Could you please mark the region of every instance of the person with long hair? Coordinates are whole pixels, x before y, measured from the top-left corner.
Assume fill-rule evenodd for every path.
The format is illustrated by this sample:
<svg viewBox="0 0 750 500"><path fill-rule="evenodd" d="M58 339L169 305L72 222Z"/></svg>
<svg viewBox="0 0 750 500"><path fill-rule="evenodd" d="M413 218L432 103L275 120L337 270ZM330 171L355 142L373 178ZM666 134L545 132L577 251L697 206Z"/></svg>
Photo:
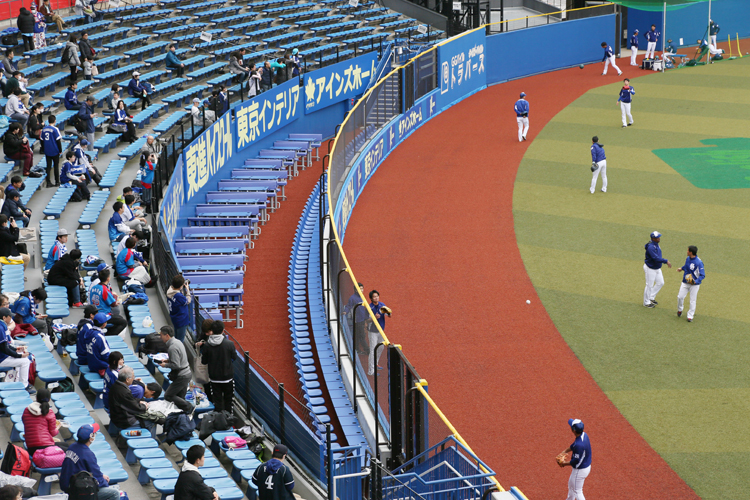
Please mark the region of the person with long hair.
<svg viewBox="0 0 750 500"><path fill-rule="evenodd" d="M118 132L122 132L121 140L129 142L131 144L136 141L136 131L132 120L132 116L128 115L127 111L125 107L125 103L122 99L117 102L113 120L113 124Z"/></svg>
<svg viewBox="0 0 750 500"><path fill-rule="evenodd" d="M59 430L61 423L56 419L55 414L50 408L51 393L47 388L40 388L37 392L36 402L31 403L24 411L22 415L22 421L24 426L25 442L30 456L33 456L35 451L52 446L56 446L67 450L68 444L62 441L55 441L54 437L59 435Z"/></svg>

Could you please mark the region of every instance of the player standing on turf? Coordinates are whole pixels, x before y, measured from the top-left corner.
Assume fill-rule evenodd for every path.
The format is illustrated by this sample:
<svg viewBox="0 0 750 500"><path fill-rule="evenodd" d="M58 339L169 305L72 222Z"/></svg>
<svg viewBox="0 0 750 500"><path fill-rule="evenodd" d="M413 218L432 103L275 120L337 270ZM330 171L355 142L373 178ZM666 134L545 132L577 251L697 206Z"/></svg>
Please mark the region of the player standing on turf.
<svg viewBox="0 0 750 500"><path fill-rule="evenodd" d="M720 29L719 25L711 20L710 19L709 37L711 42L714 46L715 48L717 45L717 35L720 30Z"/></svg>
<svg viewBox="0 0 750 500"><path fill-rule="evenodd" d="M633 34L630 40L631 44L631 66L637 66L636 60L638 52L638 38L639 30L635 29Z"/></svg>
<svg viewBox="0 0 750 500"><path fill-rule="evenodd" d="M591 462L592 460L591 447L588 435L583 431L584 425L582 421L578 419L569 419L568 422L574 435L576 436L574 442L565 450L557 456L557 460L560 467L571 466L573 469L569 478L568 485L568 493L567 500L585 500L582 490L584 482L591 470ZM564 458L572 452L570 460Z"/></svg>
<svg viewBox="0 0 750 500"><path fill-rule="evenodd" d="M596 135L592 139L591 153L592 157L592 179L590 191L593 195L596 189L597 180L600 173L602 177L602 186L601 191L606 193L607 189L606 162L606 155L603 146L598 143L599 139Z"/></svg>
<svg viewBox="0 0 750 500"><path fill-rule="evenodd" d="M644 59L649 59L649 52L651 55L650 59L654 59L658 39L661 33L656 31L656 26L651 24L651 29L644 35L648 42L646 54Z"/></svg>
<svg viewBox="0 0 750 500"><path fill-rule="evenodd" d="M631 107L632 97L635 93L634 88L630 86L630 79L624 79L624 84L618 99L618 103L620 104L622 116L622 127L624 128L633 124L633 118L631 114ZM626 116L629 120L629 123L626 123Z"/></svg>
<svg viewBox="0 0 750 500"><path fill-rule="evenodd" d="M526 94L522 91L519 100L515 104L514 109L517 115L518 131L518 138L520 142L526 139L529 127L529 121L528 117L529 111L529 103L525 100Z"/></svg>
<svg viewBox="0 0 750 500"><path fill-rule="evenodd" d="M676 271L684 273L680 289L678 293L678 307L677 316L680 317L683 310L684 300L687 294L690 293L690 307L687 314L687 321L692 322L695 312L698 292L703 279L705 278L705 274L703 262L697 256L697 247L693 245L688 247L687 256L684 266Z"/></svg>
<svg viewBox="0 0 750 500"><path fill-rule="evenodd" d="M622 74L621 70L619 68L616 64L616 60L612 47L608 46L606 42L602 42L600 47L604 48L604 56L602 61L605 65L602 75L607 75L608 66L611 64L614 69L618 72L618 76Z"/></svg>
<svg viewBox="0 0 750 500"><path fill-rule="evenodd" d="M645 273L646 283L644 293L643 306L652 308L659 304L655 300L656 296L664 284L663 274L661 268L663 264L667 264L670 269L672 266L669 260L663 258L659 244L661 235L658 231L653 231L650 235L650 240L645 246L645 257L643 269Z"/></svg>

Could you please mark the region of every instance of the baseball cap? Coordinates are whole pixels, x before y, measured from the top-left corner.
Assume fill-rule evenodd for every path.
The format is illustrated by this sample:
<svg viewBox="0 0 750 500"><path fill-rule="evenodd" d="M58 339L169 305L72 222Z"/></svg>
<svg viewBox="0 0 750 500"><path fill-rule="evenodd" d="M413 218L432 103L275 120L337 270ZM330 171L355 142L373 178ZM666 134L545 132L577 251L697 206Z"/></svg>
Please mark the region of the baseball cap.
<svg viewBox="0 0 750 500"><path fill-rule="evenodd" d="M583 422L579 419L572 418L568 420L569 426L573 429L580 432L584 430L584 426Z"/></svg>
<svg viewBox="0 0 750 500"><path fill-rule="evenodd" d="M273 450L273 455L287 455L288 453L288 447L282 444L276 444Z"/></svg>
<svg viewBox="0 0 750 500"><path fill-rule="evenodd" d="M293 48L292 54L295 55L300 51L296 48L294 50Z"/></svg>
<svg viewBox="0 0 750 500"><path fill-rule="evenodd" d="M521 92L520 97L522 98L526 96L526 93L525 92Z"/></svg>
<svg viewBox="0 0 750 500"><path fill-rule="evenodd" d="M144 387L140 385L136 384L134 384L129 386L130 391L134 398L138 399L142 399L144 396Z"/></svg>
<svg viewBox="0 0 750 500"><path fill-rule="evenodd" d="M95 423L94 425L88 424L84 425L79 428L76 434L78 442L85 442L89 440L93 434L96 434L100 429L99 425Z"/></svg>
<svg viewBox="0 0 750 500"><path fill-rule="evenodd" d="M195 103L200 103L200 99L198 98L194 98L193 101Z"/></svg>
<svg viewBox="0 0 750 500"><path fill-rule="evenodd" d="M132 74L132 76L140 76L141 74L140 72L136 71L135 70Z"/></svg>
<svg viewBox="0 0 750 500"><path fill-rule="evenodd" d="M83 146L85 146L89 144L88 140L86 139L81 139L80 141L80 145Z"/></svg>
<svg viewBox="0 0 750 500"><path fill-rule="evenodd" d="M102 263L98 265L96 270L97 272L97 273L102 271L103 270L107 269L111 269L111 266L110 266L105 263Z"/></svg>
<svg viewBox="0 0 750 500"><path fill-rule="evenodd" d="M657 231L653 231L650 235L650 236L652 239L659 238L663 235Z"/></svg>
<svg viewBox="0 0 750 500"><path fill-rule="evenodd" d="M89 304L84 309L84 317L88 318L91 314L95 314L98 310L96 306Z"/></svg>
<svg viewBox="0 0 750 500"><path fill-rule="evenodd" d="M66 229L62 228L57 231L57 236L66 236L70 234Z"/></svg>
<svg viewBox="0 0 750 500"><path fill-rule="evenodd" d="M0 318L9 317L7 316L12 316L12 313L10 309L5 307L1 308L0 309Z"/></svg>
<svg viewBox="0 0 750 500"><path fill-rule="evenodd" d="M635 33L639 33L639 30L637 29L634 30Z"/></svg>
<svg viewBox="0 0 750 500"><path fill-rule="evenodd" d="M93 321L95 325L104 325L110 318L111 320L111 315L107 313L99 312L94 317Z"/></svg>

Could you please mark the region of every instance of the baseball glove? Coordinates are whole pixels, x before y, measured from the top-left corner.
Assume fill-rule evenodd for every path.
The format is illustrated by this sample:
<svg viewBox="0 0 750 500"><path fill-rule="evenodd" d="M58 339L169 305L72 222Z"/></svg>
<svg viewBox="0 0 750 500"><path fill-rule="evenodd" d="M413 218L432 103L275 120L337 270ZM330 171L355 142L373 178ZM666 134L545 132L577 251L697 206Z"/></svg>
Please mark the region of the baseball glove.
<svg viewBox="0 0 750 500"><path fill-rule="evenodd" d="M563 453L562 453L557 456L556 457L557 464L561 467L564 467L565 465L566 459L566 455Z"/></svg>
<svg viewBox="0 0 750 500"><path fill-rule="evenodd" d="M595 172L599 167L597 163L596 162L592 162L591 169L592 172Z"/></svg>
<svg viewBox="0 0 750 500"><path fill-rule="evenodd" d="M687 274L685 278L685 282L691 285L695 283L695 282L694 278L692 274Z"/></svg>

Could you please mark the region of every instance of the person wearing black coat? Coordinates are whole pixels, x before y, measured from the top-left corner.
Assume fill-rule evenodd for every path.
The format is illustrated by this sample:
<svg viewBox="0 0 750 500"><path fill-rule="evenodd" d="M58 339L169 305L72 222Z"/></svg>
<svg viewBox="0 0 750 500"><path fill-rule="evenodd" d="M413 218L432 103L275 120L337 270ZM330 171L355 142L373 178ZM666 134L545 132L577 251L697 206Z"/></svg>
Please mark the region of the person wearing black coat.
<svg viewBox="0 0 750 500"><path fill-rule="evenodd" d="M0 214L6 215L10 221L12 219L23 221L24 227L29 227L29 219L21 209L22 205L20 201L20 194L16 191L11 191L8 195L2 207Z"/></svg>
<svg viewBox="0 0 750 500"><path fill-rule="evenodd" d="M17 27L22 34L25 51L35 50L33 38L35 23L35 19L31 12L24 7L21 7L19 15L17 19Z"/></svg>
<svg viewBox="0 0 750 500"><path fill-rule="evenodd" d="M80 50L81 54L81 59L83 60L86 58L95 59L96 51L92 47L88 39L88 33L83 33L79 42L78 41L78 46Z"/></svg>
<svg viewBox="0 0 750 500"><path fill-rule="evenodd" d="M217 412L226 411L233 413L234 382L233 377L233 363L237 356L233 342L224 336L224 325L222 321L214 321L211 327L211 334L203 346L202 353L202 363L207 365L211 389L212 401Z"/></svg>
<svg viewBox="0 0 750 500"><path fill-rule="evenodd" d="M25 266L30 262L30 255L20 252L16 245L19 238L19 229L15 223L15 221L11 222L9 227L7 216L0 214L0 257L22 257Z"/></svg>
<svg viewBox="0 0 750 500"><path fill-rule="evenodd" d="M69 306L76 307L81 307L80 292L80 288L83 284L83 279L81 278L79 268L81 255L81 251L76 248L65 254L58 260L55 263L50 270L47 279L49 285L60 286L66 286Z"/></svg>
<svg viewBox="0 0 750 500"><path fill-rule="evenodd" d="M23 162L22 169L23 176L28 176L33 163L33 153L28 145L28 140L23 134L23 130L20 124L16 122L11 122L9 127L3 138L3 151L6 156L14 160L18 160Z"/></svg>
<svg viewBox="0 0 750 500"><path fill-rule="evenodd" d="M127 366L123 366L119 371L117 380L110 388L109 397L110 418L112 423L121 429L139 426L151 430L154 428L154 422L139 417L147 412L148 407L148 403L140 402L133 396L129 386L133 383L135 379L133 369Z"/></svg>
<svg viewBox="0 0 750 500"><path fill-rule="evenodd" d="M175 484L174 491L174 497L183 500L219 500L218 493L206 484L198 468L203 466L205 462L205 448L201 445L193 445L187 450L185 462Z"/></svg>

